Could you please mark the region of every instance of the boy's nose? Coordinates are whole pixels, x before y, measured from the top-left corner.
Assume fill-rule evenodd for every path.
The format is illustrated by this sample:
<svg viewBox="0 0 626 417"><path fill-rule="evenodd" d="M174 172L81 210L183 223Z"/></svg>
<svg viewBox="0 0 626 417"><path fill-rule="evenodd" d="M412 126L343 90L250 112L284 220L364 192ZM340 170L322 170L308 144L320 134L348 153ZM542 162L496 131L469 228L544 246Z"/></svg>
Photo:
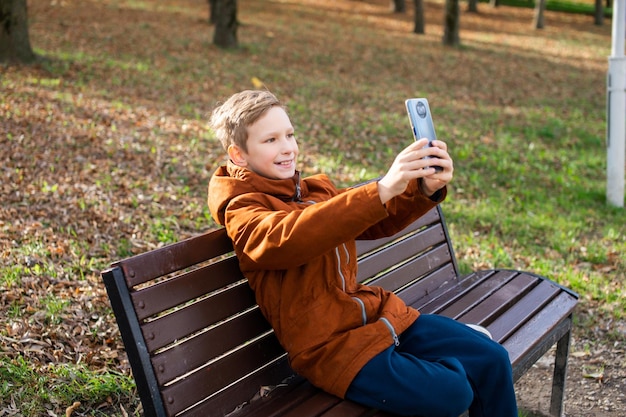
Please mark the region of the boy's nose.
<svg viewBox="0 0 626 417"><path fill-rule="evenodd" d="M282 151L284 154L293 153L297 153L298 149L298 144L294 141L284 141L283 144Z"/></svg>

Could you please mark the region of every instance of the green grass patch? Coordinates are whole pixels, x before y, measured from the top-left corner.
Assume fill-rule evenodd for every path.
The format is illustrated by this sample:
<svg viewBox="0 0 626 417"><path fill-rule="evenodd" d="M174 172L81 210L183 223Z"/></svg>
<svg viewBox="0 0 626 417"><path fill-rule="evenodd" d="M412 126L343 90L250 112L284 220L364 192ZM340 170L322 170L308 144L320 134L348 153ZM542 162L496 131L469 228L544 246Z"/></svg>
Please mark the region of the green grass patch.
<svg viewBox="0 0 626 417"><path fill-rule="evenodd" d="M562 0L546 0L546 10L559 12L591 15L595 15L595 7L593 3L589 2L561 1ZM498 4L516 7L534 8L536 2L533 0L500 0ZM612 14L612 7L605 7L603 9L605 17L610 17Z"/></svg>
<svg viewBox="0 0 626 417"><path fill-rule="evenodd" d="M118 403L122 399L133 393L136 385L131 377L110 371L105 373L95 373L84 366L77 364L50 364L40 369L34 369L31 363L20 357L10 359L4 356L0 356L0 397L5 402L3 411L10 413L14 405L21 414L30 416L41 415L47 415L57 409L70 407L76 402L82 403L74 411L95 417L112 415L107 409L106 404ZM92 405L102 405L101 410Z"/></svg>

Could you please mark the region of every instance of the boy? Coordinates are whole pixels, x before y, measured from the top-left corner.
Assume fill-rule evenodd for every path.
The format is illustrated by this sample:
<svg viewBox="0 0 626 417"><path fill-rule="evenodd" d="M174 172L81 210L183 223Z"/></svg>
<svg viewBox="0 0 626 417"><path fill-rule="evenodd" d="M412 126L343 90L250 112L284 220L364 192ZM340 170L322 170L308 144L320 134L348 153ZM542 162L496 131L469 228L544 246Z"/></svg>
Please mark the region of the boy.
<svg viewBox="0 0 626 417"><path fill-rule="evenodd" d="M231 97L212 112L211 125L231 160L218 169L210 180L208 203L214 219L225 227L234 244L241 268L256 296L257 302L289 356L292 368L315 385L332 394L399 415L442 416L457 417L468 409L471 416L518 417L508 354L497 342L465 325L444 317L423 314L406 305L395 295L382 289L358 284L355 239L384 237L398 232L444 199L447 185L453 175L453 164L444 141L434 141L432 147L426 147L427 139L415 141L398 154L387 173L379 180L356 188L337 190L324 174L301 179L296 167L299 150L290 120L281 102L268 91L244 91ZM433 160L424 160L424 156L433 156L443 171L426 168Z"/></svg>

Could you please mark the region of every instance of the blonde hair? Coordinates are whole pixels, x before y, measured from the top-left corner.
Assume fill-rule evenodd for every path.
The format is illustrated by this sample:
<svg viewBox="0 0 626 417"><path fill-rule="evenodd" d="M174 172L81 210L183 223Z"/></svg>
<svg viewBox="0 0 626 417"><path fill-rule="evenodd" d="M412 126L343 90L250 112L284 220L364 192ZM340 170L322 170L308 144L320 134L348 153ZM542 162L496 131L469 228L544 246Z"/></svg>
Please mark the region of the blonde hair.
<svg viewBox="0 0 626 417"><path fill-rule="evenodd" d="M277 99L275 95L268 91L256 90L245 90L231 96L230 98L213 110L210 120L210 126L226 151L230 145L236 145L247 152L247 127L255 123L266 111L275 106L279 106L284 108L283 104Z"/></svg>

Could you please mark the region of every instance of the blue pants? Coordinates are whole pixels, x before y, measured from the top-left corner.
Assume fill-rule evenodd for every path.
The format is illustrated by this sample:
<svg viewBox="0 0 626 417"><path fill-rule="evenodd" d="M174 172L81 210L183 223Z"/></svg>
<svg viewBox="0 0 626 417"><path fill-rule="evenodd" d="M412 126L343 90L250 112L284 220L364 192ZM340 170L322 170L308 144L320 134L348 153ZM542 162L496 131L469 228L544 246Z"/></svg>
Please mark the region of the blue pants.
<svg viewBox="0 0 626 417"><path fill-rule="evenodd" d="M357 375L347 391L346 398L358 403L384 411L405 416L440 417L458 417L468 409L470 417L518 417L517 408L511 369L508 353L503 347L486 336L456 321L440 316L422 314L400 337L400 346L392 346L369 361Z"/></svg>

